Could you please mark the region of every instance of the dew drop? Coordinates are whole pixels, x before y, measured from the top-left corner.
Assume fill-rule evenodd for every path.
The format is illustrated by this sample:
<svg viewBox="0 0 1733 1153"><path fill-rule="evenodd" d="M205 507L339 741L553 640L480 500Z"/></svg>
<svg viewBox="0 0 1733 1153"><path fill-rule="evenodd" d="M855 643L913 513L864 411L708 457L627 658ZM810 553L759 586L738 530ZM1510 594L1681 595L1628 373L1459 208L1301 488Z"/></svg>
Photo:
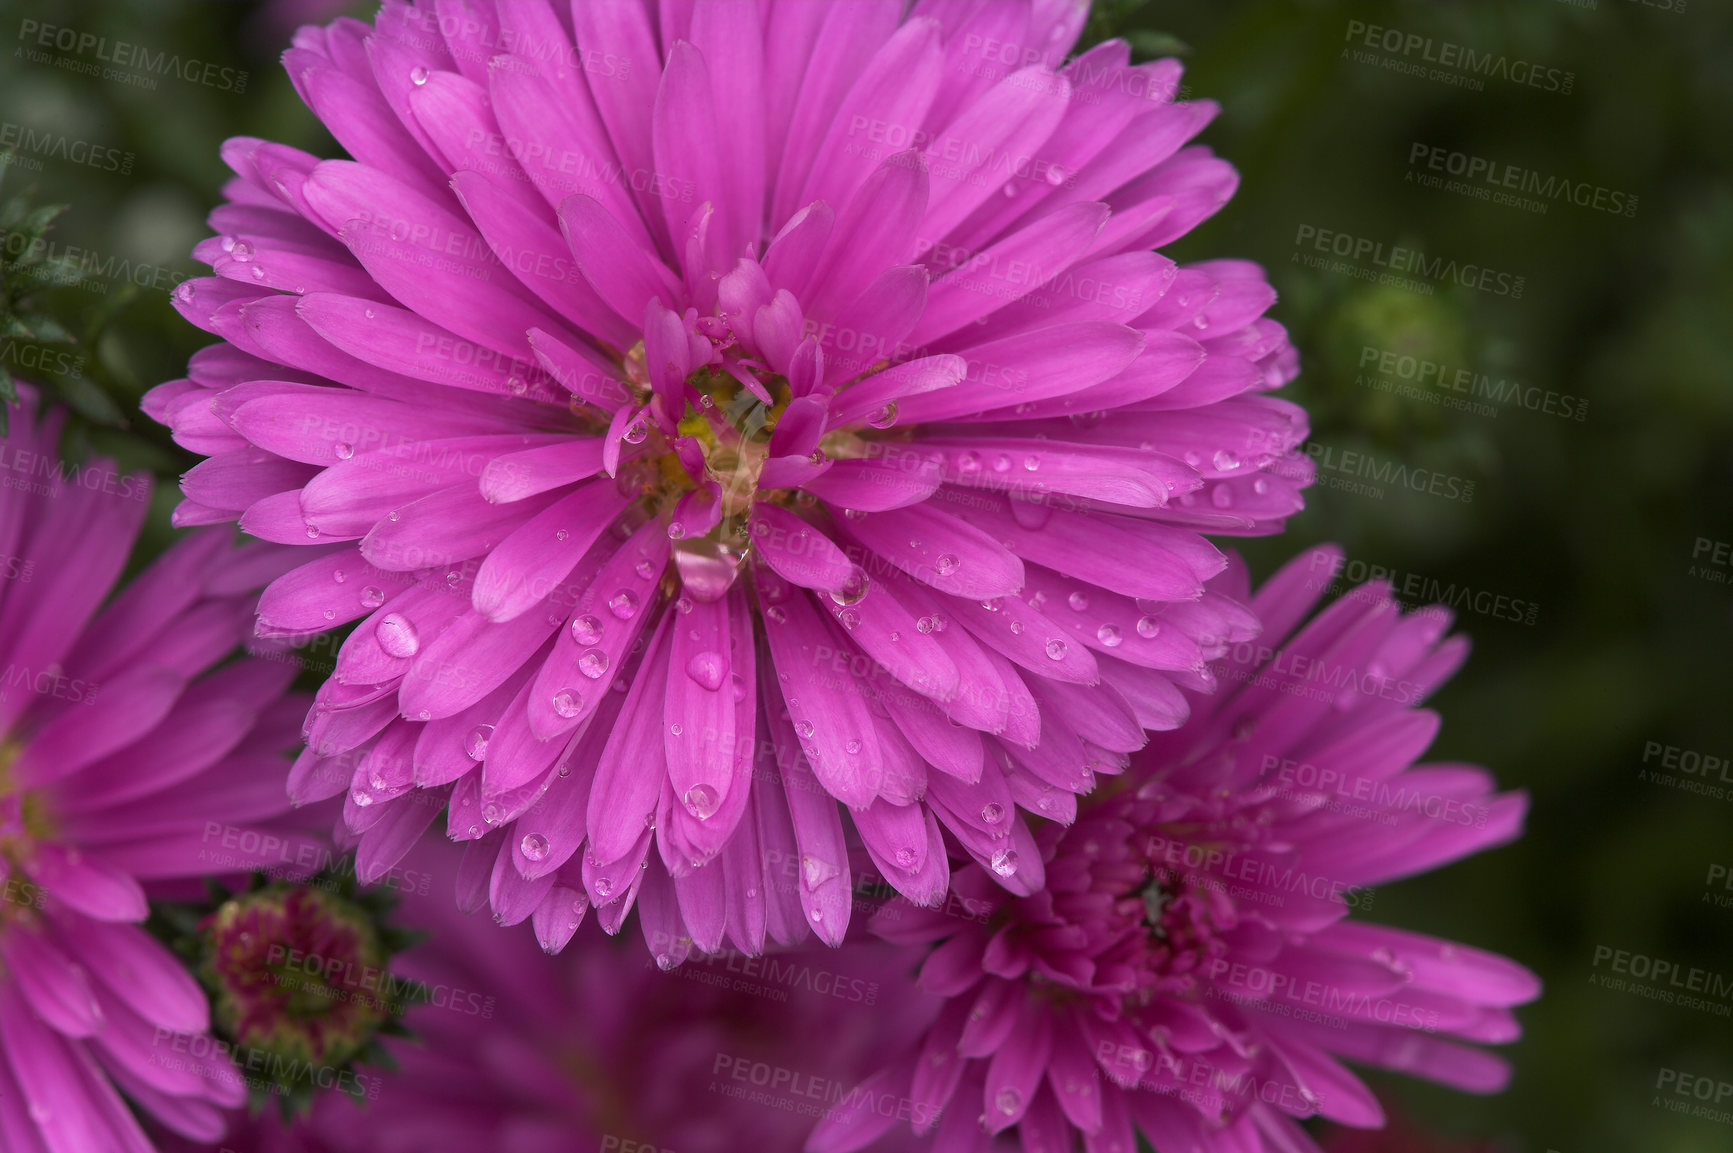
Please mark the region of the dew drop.
<svg viewBox="0 0 1733 1153"><path fill-rule="evenodd" d="M376 586L368 586L363 589L360 600L361 605L368 609L374 609L384 605L386 598L384 591Z"/></svg>
<svg viewBox="0 0 1733 1153"><path fill-rule="evenodd" d="M846 630L853 631L860 624L860 616L858 612L852 609L847 609L838 615L838 620Z"/></svg>
<svg viewBox="0 0 1733 1153"><path fill-rule="evenodd" d="M995 852L990 861L992 872L1001 877L1009 877L1015 874L1018 866L1018 856L1015 850L1005 849Z"/></svg>
<svg viewBox="0 0 1733 1153"><path fill-rule="evenodd" d="M256 280L262 280L266 278L266 272L262 267L254 266L251 271L251 275Z"/></svg>
<svg viewBox="0 0 1733 1153"><path fill-rule="evenodd" d="M1025 500L1014 499L1009 502L1013 518L1020 527L1032 531L1042 529L1050 519L1052 514L1052 507L1044 502L1038 503Z"/></svg>
<svg viewBox="0 0 1733 1153"><path fill-rule="evenodd" d="M1090 599L1085 592L1078 590L1069 594L1067 602L1071 609L1080 612L1086 611L1090 604Z"/></svg>
<svg viewBox="0 0 1733 1153"><path fill-rule="evenodd" d="M639 601L636 595L628 590L620 590L608 599L607 604L610 611L618 620L630 620L637 614L639 607Z"/></svg>
<svg viewBox="0 0 1733 1153"><path fill-rule="evenodd" d="M1010 632L1014 635L1021 635L1024 631L1025 627L1023 622L1018 620L1014 620L1009 624Z"/></svg>
<svg viewBox="0 0 1733 1153"><path fill-rule="evenodd" d="M858 755L862 750L863 745L860 740L851 738L845 745L845 751L852 755Z"/></svg>
<svg viewBox="0 0 1733 1153"><path fill-rule="evenodd" d="M728 659L717 651L703 651L693 656L687 665L686 670L691 679L708 691L718 691L729 671Z"/></svg>
<svg viewBox="0 0 1733 1153"><path fill-rule="evenodd" d="M1034 455L1024 457L1023 466L1026 471L1037 471L1040 466L1040 458Z"/></svg>
<svg viewBox="0 0 1733 1153"><path fill-rule="evenodd" d="M688 812L698 820L707 820L718 810L720 799L717 790L708 784L698 783L689 788L684 795L683 802Z"/></svg>
<svg viewBox="0 0 1733 1153"><path fill-rule="evenodd" d="M570 627L570 633L574 641L580 645L591 646L598 644L602 638L604 627L600 619L593 615L586 614L574 618Z"/></svg>
<svg viewBox="0 0 1733 1153"><path fill-rule="evenodd" d="M982 467L980 455L973 450L962 453L957 460L957 469L960 474L967 476L978 474Z"/></svg>
<svg viewBox="0 0 1733 1153"><path fill-rule="evenodd" d="M549 850L549 844L546 837L538 833L529 833L524 836L520 842L519 848L523 856L531 862L539 862L545 859Z"/></svg>
<svg viewBox="0 0 1733 1153"><path fill-rule="evenodd" d="M939 556L935 563L936 570L940 576L947 576L957 571L960 566L960 559L953 554L946 553Z"/></svg>
<svg viewBox="0 0 1733 1153"><path fill-rule="evenodd" d="M556 531L555 536L557 541L564 541L568 539L570 534L567 529L562 528L557 530Z"/></svg>
<svg viewBox="0 0 1733 1153"><path fill-rule="evenodd" d="M648 430L646 423L640 418L628 427L623 434L624 441L631 444L640 444L647 438Z"/></svg>
<svg viewBox="0 0 1733 1153"><path fill-rule="evenodd" d="M1009 456L1005 454L999 454L995 459L992 467L995 472L1003 473L1009 471L1011 467L1011 461Z"/></svg>
<svg viewBox="0 0 1733 1153"><path fill-rule="evenodd" d="M413 84L417 86L424 85L427 81L429 76L429 72L427 68L421 65L416 65L410 72L410 78Z"/></svg>
<svg viewBox="0 0 1733 1153"><path fill-rule="evenodd" d="M1160 634L1160 623L1152 616L1145 615L1139 618L1136 624L1136 630L1139 636L1145 639L1153 639Z"/></svg>
<svg viewBox="0 0 1733 1153"><path fill-rule="evenodd" d="M810 738L814 735L815 727L812 722L803 720L796 724L795 728L800 737L805 738Z"/></svg>
<svg viewBox="0 0 1733 1153"><path fill-rule="evenodd" d="M676 721L670 724L669 729L671 734L677 737L683 735L683 727L680 722Z"/></svg>
<svg viewBox="0 0 1733 1153"><path fill-rule="evenodd" d="M1004 814L1003 806L997 802L989 802L983 808L981 814L982 820L988 824L996 824L1003 818Z"/></svg>
<svg viewBox="0 0 1733 1153"><path fill-rule="evenodd" d="M853 606L865 597L870 587L870 580L864 569L857 565L853 567L848 577L841 586L829 591L828 595L833 602L840 606Z"/></svg>
<svg viewBox="0 0 1733 1153"><path fill-rule="evenodd" d="M320 535L320 530L313 526L309 525L306 530L306 534L309 539L319 539Z"/></svg>
<svg viewBox="0 0 1733 1153"><path fill-rule="evenodd" d="M1050 165L1045 174L1045 179L1052 187L1058 187L1063 184L1067 176L1066 170L1061 165Z"/></svg>
<svg viewBox="0 0 1733 1153"><path fill-rule="evenodd" d="M1235 454L1225 449L1217 451L1213 457L1213 462L1216 469L1220 471L1231 471L1240 467L1241 461Z"/></svg>
<svg viewBox="0 0 1733 1153"><path fill-rule="evenodd" d="M613 882L608 877L601 877L596 879L594 886L596 894L604 899L610 896L613 890Z"/></svg>
<svg viewBox="0 0 1733 1153"><path fill-rule="evenodd" d="M917 620L916 625L917 631L923 634L931 634L934 630L934 619L930 616L923 616Z"/></svg>
<svg viewBox="0 0 1733 1153"><path fill-rule="evenodd" d="M323 619L330 620L334 620L336 614L334 610L330 609L323 610Z"/></svg>
<svg viewBox="0 0 1733 1153"><path fill-rule="evenodd" d="M334 452L337 457L342 460L348 460L352 458L354 454L354 447L350 444L346 442L338 442L334 447Z"/></svg>
<svg viewBox="0 0 1733 1153"><path fill-rule="evenodd" d="M898 865L905 869L913 869L917 860L917 854L913 848L903 846L896 851L895 858Z"/></svg>
<svg viewBox="0 0 1733 1153"><path fill-rule="evenodd" d="M1002 1113L1008 1116L1015 1115L1022 1106L1022 1096L1017 1090L1010 1088L1005 1088L1000 1090L994 1099L996 1108Z"/></svg>
<svg viewBox="0 0 1733 1153"><path fill-rule="evenodd" d="M895 424L897 416L897 403L893 400L867 418L867 423L872 427L880 429L888 428Z"/></svg>
<svg viewBox="0 0 1733 1153"><path fill-rule="evenodd" d="M363 311L366 318L371 319L375 318L375 310L368 308Z"/></svg>
<svg viewBox="0 0 1733 1153"><path fill-rule="evenodd" d="M1259 476L1253 482L1253 491L1260 495L1266 494L1270 488L1270 483L1267 477Z"/></svg>
<svg viewBox="0 0 1733 1153"><path fill-rule="evenodd" d="M640 579L649 580L655 576L656 572L655 567L647 560L639 560L634 567L634 571Z"/></svg>
<svg viewBox="0 0 1733 1153"><path fill-rule="evenodd" d="M494 726L490 724L482 724L473 728L466 737L465 750L470 759L479 761L484 759L490 739L494 731Z"/></svg>
<svg viewBox="0 0 1733 1153"><path fill-rule="evenodd" d="M1105 647L1111 648L1118 647L1122 642L1122 635L1119 628L1110 624L1104 624L1097 629L1097 639Z"/></svg>
<svg viewBox="0 0 1733 1153"><path fill-rule="evenodd" d="M581 655L577 663L579 671L586 677L593 680L600 678L608 671L609 661L607 654L599 648L592 648Z"/></svg>
<svg viewBox="0 0 1733 1153"><path fill-rule="evenodd" d="M391 613L381 619L375 630L375 636L381 648L390 656L402 659L413 657L419 651L419 638L415 625L400 613Z"/></svg>
<svg viewBox="0 0 1733 1153"><path fill-rule="evenodd" d="M784 609L777 605L772 605L764 610L765 615L768 620L774 623L781 624L786 623L787 619L787 615Z"/></svg>
<svg viewBox="0 0 1733 1153"><path fill-rule="evenodd" d="M1063 660L1068 651L1068 643L1061 639L1055 638L1046 642L1045 651L1049 658L1056 661Z"/></svg>
<svg viewBox="0 0 1733 1153"><path fill-rule="evenodd" d="M252 261L254 252L252 244L244 239L237 239L229 249L229 253L235 261L245 263Z"/></svg>
<svg viewBox="0 0 1733 1153"><path fill-rule="evenodd" d="M369 792L359 788L351 790L350 797L354 804L359 807L369 807L373 802L373 798Z"/></svg>

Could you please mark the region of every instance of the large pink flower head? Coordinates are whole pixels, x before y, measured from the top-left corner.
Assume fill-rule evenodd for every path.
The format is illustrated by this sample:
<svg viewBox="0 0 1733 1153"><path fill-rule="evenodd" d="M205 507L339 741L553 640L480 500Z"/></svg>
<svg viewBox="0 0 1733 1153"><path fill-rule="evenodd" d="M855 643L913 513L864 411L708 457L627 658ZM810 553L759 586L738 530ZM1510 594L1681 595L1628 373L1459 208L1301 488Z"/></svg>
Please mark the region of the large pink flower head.
<svg viewBox="0 0 1733 1153"><path fill-rule="evenodd" d="M1386 1067L1478 1093L1500 1090L1509 1074L1502 1060L1460 1042L1507 1042L1519 1034L1510 1008L1538 995L1539 981L1520 965L1482 951L1349 917L1370 903L1371 886L1424 871L1518 836L1527 801L1521 794L1495 795L1491 776L1474 765L1413 763L1437 732L1438 716L1416 707L1464 658L1465 642L1441 639L1450 617L1437 608L1404 615L1384 585L1366 585L1294 629L1338 569L1339 554L1319 549L1289 564L1251 602L1266 628L1262 644L1241 644L1214 666L1218 679L1239 687L1200 703L1182 729L1157 735L1113 788L1086 800L1073 827L1045 826L1037 836L1047 861L1045 891L1024 898L1006 894L976 869L958 875L956 888L978 915L961 919L894 901L879 931L901 943L931 942L918 984L951 1000L924 1041L874 1083L942 1115L927 1131L934 1151L985 1150L1013 1126L1025 1153L1106 1153L1134 1153L1137 1131L1161 1152L1317 1153L1297 1119L1318 1115L1357 1128L1383 1124L1379 1102L1340 1062ZM808 1148L825 1153L860 1148L887 1126L843 1108L823 1124Z"/></svg>
<svg viewBox="0 0 1733 1153"><path fill-rule="evenodd" d="M1174 103L1176 64L1129 65L1124 43L1107 43L1061 67L1086 13L1082 3L546 3L441 2L301 31L284 61L304 100L356 159L330 162L263 140L233 139L224 154L237 173L198 253L217 273L176 289L182 314L225 339L146 402L183 445L211 456L185 477L181 523L238 520L253 535L307 547L308 562L267 589L258 610L265 634L355 625L311 716L298 799L343 793L364 876L385 869L447 805L449 835L477 843L497 917L557 924L585 902L615 931L648 875L661 876L679 938L707 949L844 933L850 894L843 807L879 871L917 903L945 893L950 850L966 853L1019 893L1039 886L1040 858L1019 809L1062 819L1097 777L1187 710L1178 686L1207 687L1206 660L1251 628L1246 611L1203 586L1226 562L1201 533L1270 533L1301 505L1303 412L1264 394L1291 378L1297 363L1258 267L1228 260L1181 268L1155 251L1219 209L1236 185L1232 168L1189 141L1216 107ZM802 885L780 897L765 859L800 860Z"/></svg>
<svg viewBox="0 0 1733 1153"><path fill-rule="evenodd" d="M122 475L105 459L74 467L57 459L62 414L39 417L29 389L0 446L6 484L0 488L0 1147L20 1153L77 1153L151 1148L125 1098L169 1128L206 1142L223 1134L223 1110L246 1098L242 1081L225 1059L197 1060L212 1049L205 995L175 957L141 927L156 887L263 865L284 841L284 782L307 700L285 694L295 665L251 659L222 664L248 633L249 609L260 585L283 572L272 545L232 549L228 530L191 533L107 602L148 507L149 478Z"/></svg>

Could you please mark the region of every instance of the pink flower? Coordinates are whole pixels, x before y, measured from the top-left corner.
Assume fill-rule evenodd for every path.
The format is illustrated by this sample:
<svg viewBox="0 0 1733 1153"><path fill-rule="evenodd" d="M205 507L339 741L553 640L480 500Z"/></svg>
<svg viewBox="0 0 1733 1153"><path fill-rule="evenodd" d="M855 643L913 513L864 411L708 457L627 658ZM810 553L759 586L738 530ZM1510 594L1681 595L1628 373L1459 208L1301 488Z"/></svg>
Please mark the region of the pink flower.
<svg viewBox="0 0 1733 1153"><path fill-rule="evenodd" d="M1213 117L1213 103L1175 104L1176 64L1129 65L1124 43L1105 44L1060 67L1085 17L1082 5L751 4L515 3L418 8L387 2L373 27L350 20L302 30L284 60L300 94L355 159L327 161L260 139L232 139L223 153L237 174L197 253L217 274L176 289L182 315L224 339L145 402L185 446L210 457L186 475L178 524L238 521L254 536L306 547L308 560L261 597L263 635L354 625L308 722L309 750L291 784L298 801L342 794L363 877L379 876L445 808L449 835L471 842L497 919L536 922L549 949L564 946L586 901L612 933L639 897L655 906L645 930L705 951L844 935L851 887L843 809L880 872L916 903L940 900L957 849L1021 894L1040 887L1040 857L1019 809L1058 818L1154 730L1178 725L1222 646L1251 635L1244 608L1204 587L1226 562L1201 533L1272 533L1301 505L1303 412L1269 396L1297 367L1260 269L1234 260L1180 267L1157 252L1226 202L1236 174L1191 139ZM779 891L765 861L799 860L803 885Z"/></svg>
<svg viewBox="0 0 1733 1153"><path fill-rule="evenodd" d="M1509 1074L1503 1061L1467 1044L1509 1042L1520 1032L1510 1008L1538 996L1539 980L1520 965L1482 951L1348 916L1371 903L1371 887L1427 870L1519 836L1527 798L1495 793L1491 776L1474 765L1413 763L1434 737L1439 717L1416 706L1461 663L1467 643L1441 639L1450 617L1435 607L1404 616L1385 585L1364 585L1294 631L1339 567L1339 554L1320 548L1289 564L1250 602L1265 626L1264 642L1237 646L1213 667L1230 690L1200 703L1184 728L1155 736L1124 776L1083 803L1076 825L1041 829L1048 888L1029 897L1006 894L978 868L957 877L957 890L980 915L963 919L893 901L879 932L900 943L930 943L918 987L950 1000L925 1039L872 1083L942 1113L929 1147L947 1153L994 1148L995 1136L1014 1127L1026 1153L1070 1151L1079 1133L1086 1153L1133 1153L1136 1131L1160 1150L1316 1151L1296 1119L1318 1115L1354 1128L1382 1126L1384 1110L1343 1060L1410 1073L1475 1093L1501 1090ZM890 1123L844 1107L824 1121L807 1148L822 1153L862 1148ZM1230 595L1244 591L1241 571L1220 577Z"/></svg>
<svg viewBox="0 0 1733 1153"><path fill-rule="evenodd" d="M241 1103L246 1091L226 1058L198 1059L212 1052L206 996L173 956L142 928L151 894L175 883L263 866L286 835L284 781L306 699L285 693L296 666L251 659L222 664L247 634L248 609L260 585L283 572L282 549L256 544L234 551L228 530L190 533L109 600L148 507L149 478L121 475L103 458L75 466L56 457L64 415L38 417L36 395L27 388L0 448L8 480L0 495L0 869L0 1148L63 1153L151 1148L130 1106L191 1139L214 1142L224 1131L223 1110Z"/></svg>

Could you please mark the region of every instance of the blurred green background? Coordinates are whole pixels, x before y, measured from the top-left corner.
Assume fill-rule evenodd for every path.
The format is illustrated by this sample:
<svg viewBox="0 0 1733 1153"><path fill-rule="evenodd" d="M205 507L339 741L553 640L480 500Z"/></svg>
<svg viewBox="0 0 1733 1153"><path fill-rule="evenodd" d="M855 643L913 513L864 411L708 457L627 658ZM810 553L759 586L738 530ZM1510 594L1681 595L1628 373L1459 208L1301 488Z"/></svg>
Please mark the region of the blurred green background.
<svg viewBox="0 0 1733 1153"><path fill-rule="evenodd" d="M1378 893L1377 918L1511 954L1546 977L1546 997L1526 1009L1509 1092L1475 1099L1391 1078L1374 1081L1421 1128L1461 1138L1464 1148L1566 1153L1692 1153L1733 1148L1733 1125L1675 1114L1655 1103L1661 1069L1733 1082L1733 1019L1594 985L1596 947L1624 950L1733 978L1733 893L1710 868L1733 865L1733 772L1709 796L1675 787L1692 778L1643 753L1652 744L1733 757L1733 210L1733 2L1705 0L1484 0L1448 4L1158 0L1098 6L1088 36L1129 35L1141 56L1181 54L1187 95L1224 106L1204 140L1239 167L1243 184L1227 210L1174 248L1178 258L1250 257L1268 268L1305 368L1286 394L1311 410L1317 450L1445 477L1444 495L1413 491L1330 466L1286 536L1245 543L1259 577L1312 542L1339 541L1355 578L1375 567L1396 574L1398 590L1456 598L1475 655L1435 703L1447 720L1433 757L1484 763L1533 798L1528 837L1516 845ZM20 151L4 186L73 205L50 236L114 270L155 268L87 355L86 375L128 407L208 340L172 313L166 287L197 268L187 256L227 174L216 148L227 135L257 135L336 155L275 64L296 10L321 20L341 5L29 1L0 5L0 132L34 128L132 155L126 169ZM151 91L32 60L18 50L26 20L94 30L249 72L244 91L166 76ZM1326 231L1494 271L1489 290L1408 273L1400 286L1301 262ZM146 419L126 432L88 431L102 449L171 477L190 462ZM1502 403L1377 371L1385 351L1485 376ZM1525 204L1498 203L1445 185L1473 157L1532 181ZM51 293L56 316L93 317L127 290L124 272ZM160 494L148 550L166 538L173 479ZM1484 75L1461 66L1465 49L1493 61ZM1375 256L1347 262L1375 277Z"/></svg>

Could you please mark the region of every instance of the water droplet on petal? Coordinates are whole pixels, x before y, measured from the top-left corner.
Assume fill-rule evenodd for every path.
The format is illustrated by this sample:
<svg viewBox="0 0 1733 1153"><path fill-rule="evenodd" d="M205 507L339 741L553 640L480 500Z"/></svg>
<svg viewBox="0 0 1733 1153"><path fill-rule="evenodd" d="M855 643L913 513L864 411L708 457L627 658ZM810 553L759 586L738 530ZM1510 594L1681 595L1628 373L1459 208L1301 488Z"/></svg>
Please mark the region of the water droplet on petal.
<svg viewBox="0 0 1733 1153"><path fill-rule="evenodd" d="M386 599L384 591L376 586L368 586L363 589L360 600L361 605L368 609L378 608L384 604Z"/></svg>
<svg viewBox="0 0 1733 1153"><path fill-rule="evenodd" d="M366 318L371 319L375 318L375 311L371 308L364 309L364 314Z"/></svg>
<svg viewBox="0 0 1733 1153"><path fill-rule="evenodd" d="M607 672L609 665L609 659L606 653L598 648L592 648L581 655L577 663L579 671L588 678L593 680L601 677Z"/></svg>
<svg viewBox="0 0 1733 1153"><path fill-rule="evenodd" d="M1051 186L1058 187L1063 185L1068 174L1062 165L1050 165L1045 174L1045 179Z"/></svg>
<svg viewBox="0 0 1733 1153"><path fill-rule="evenodd" d="M1040 466L1040 460L1038 456L1032 455L1024 457L1023 466L1026 471L1037 471Z"/></svg>
<svg viewBox="0 0 1733 1153"><path fill-rule="evenodd" d="M494 726L490 724L478 725L470 731L466 738L465 747L466 754L473 760L481 761L485 756L489 741L494 731Z"/></svg>
<svg viewBox="0 0 1733 1153"><path fill-rule="evenodd" d="M574 618L570 627L570 633L574 641L580 645L591 646L599 643L603 635L604 625L595 615L586 614Z"/></svg>
<svg viewBox="0 0 1733 1153"><path fill-rule="evenodd" d="M1045 651L1049 658L1056 661L1063 660L1068 651L1068 643L1061 639L1055 638L1046 642Z"/></svg>
<svg viewBox="0 0 1733 1153"><path fill-rule="evenodd" d="M528 833L522 839L519 846L522 854L530 862L539 862L545 859L549 850L549 844L546 837L538 833Z"/></svg>
<svg viewBox="0 0 1733 1153"><path fill-rule="evenodd" d="M565 688L554 694L552 701L553 708L558 716L567 719L577 716L583 709L583 699L581 694L572 688Z"/></svg>
<svg viewBox="0 0 1733 1153"><path fill-rule="evenodd" d="M1011 461L1009 456L1005 454L999 454L995 459L992 467L995 472L1003 473L1008 471L1011 467Z"/></svg>
<svg viewBox="0 0 1733 1153"><path fill-rule="evenodd" d="M782 624L787 622L787 614L780 606L772 605L764 610L765 617L773 623Z"/></svg>
<svg viewBox="0 0 1733 1153"><path fill-rule="evenodd" d="M429 75L429 70L425 67L421 65L416 65L410 72L410 78L413 84L417 86L423 85L427 82Z"/></svg>
<svg viewBox="0 0 1733 1153"><path fill-rule="evenodd" d="M719 689L729 670L727 658L717 651L705 651L694 655L688 663L686 671L693 680L707 690L714 691Z"/></svg>
<svg viewBox="0 0 1733 1153"><path fill-rule="evenodd" d="M1010 1088L1005 1088L1000 1090L994 1099L996 1109L1008 1116L1015 1115L1022 1106L1022 1096L1017 1090Z"/></svg>
<svg viewBox="0 0 1733 1153"><path fill-rule="evenodd" d="M1090 599L1086 592L1079 590L1069 594L1067 602L1071 609L1080 612L1088 610Z"/></svg>
<svg viewBox="0 0 1733 1153"><path fill-rule="evenodd" d="M812 722L803 720L799 722L794 726L799 736L803 738L809 738L813 736L815 731L815 727Z"/></svg>
<svg viewBox="0 0 1733 1153"><path fill-rule="evenodd" d="M323 610L323 619L330 620L334 620L336 614L334 610L330 609Z"/></svg>
<svg viewBox="0 0 1733 1153"><path fill-rule="evenodd" d="M306 530L306 536L310 539L319 539L320 535L320 530L313 526L309 525Z"/></svg>
<svg viewBox="0 0 1733 1153"><path fill-rule="evenodd" d="M913 869L918 858L916 851L909 847L902 847L896 851L895 858L898 865L905 869Z"/></svg>
<svg viewBox="0 0 1733 1153"><path fill-rule="evenodd" d="M594 888L596 893L603 898L607 898L613 892L613 882L608 877L600 877L595 881Z"/></svg>
<svg viewBox="0 0 1733 1153"><path fill-rule="evenodd" d="M1214 454L1213 461L1216 469L1220 471L1231 471L1240 467L1241 462L1237 455L1227 450L1219 450Z"/></svg>
<svg viewBox="0 0 1733 1153"><path fill-rule="evenodd" d="M1001 877L1008 877L1014 875L1018 866L1018 855L1015 850L1005 849L995 852L990 861L992 872Z"/></svg>
<svg viewBox="0 0 1733 1153"><path fill-rule="evenodd" d="M1097 629L1097 639L1105 647L1111 648L1119 646L1122 641L1122 635L1119 628L1110 624L1104 624Z"/></svg>
<svg viewBox="0 0 1733 1153"><path fill-rule="evenodd" d="M991 824L997 824L1004 816L1004 807L997 802L990 802L983 807L981 815L984 823Z"/></svg>
<svg viewBox="0 0 1733 1153"><path fill-rule="evenodd" d="M846 609L838 615L838 620L846 630L853 631L860 624L860 614L853 609Z"/></svg>
<svg viewBox="0 0 1733 1153"><path fill-rule="evenodd" d="M1145 639L1153 639L1160 633L1161 625L1153 616L1144 615L1136 623L1136 630L1139 636Z"/></svg>
<svg viewBox="0 0 1733 1153"><path fill-rule="evenodd" d="M687 811L694 817L700 820L707 820L716 812L720 802L720 798L716 789L706 783L697 783L687 790L683 799Z"/></svg>
<svg viewBox="0 0 1733 1153"><path fill-rule="evenodd" d="M957 459L957 469L960 474L967 476L978 474L982 467L980 455L973 450L961 453Z"/></svg>
<svg viewBox="0 0 1733 1153"><path fill-rule="evenodd" d="M890 427L895 424L897 416L897 403L893 400L867 418L867 423L874 428L882 429Z"/></svg>
<svg viewBox="0 0 1733 1153"><path fill-rule="evenodd" d="M400 613L391 613L382 618L375 629L375 637L380 646L388 655L401 659L413 657L419 651L419 638L415 625Z"/></svg>
<svg viewBox="0 0 1733 1153"><path fill-rule="evenodd" d="M960 559L952 553L939 555L935 563L936 570L940 576L946 576L956 572L960 565Z"/></svg>
<svg viewBox="0 0 1733 1153"><path fill-rule="evenodd" d="M839 606L848 606L856 604L866 595L870 587L870 580L864 569L857 565L852 568L849 576L841 586L828 592L830 599Z"/></svg>
<svg viewBox="0 0 1733 1153"><path fill-rule="evenodd" d="M656 574L655 567L647 560L639 560L634 567L634 571L640 579L649 580L653 578Z"/></svg>
<svg viewBox="0 0 1733 1153"><path fill-rule="evenodd" d="M337 457L342 460L347 460L352 458L354 454L354 446L346 442L339 442L334 447L334 452Z"/></svg>
<svg viewBox="0 0 1733 1153"><path fill-rule="evenodd" d="M670 724L669 729L672 735L677 737L683 735L683 727L681 723L677 721Z"/></svg>
<svg viewBox="0 0 1733 1153"><path fill-rule="evenodd" d="M647 425L641 417L630 425L623 433L623 439L628 443L636 445L641 443L647 438L648 432Z"/></svg>
<svg viewBox="0 0 1733 1153"><path fill-rule="evenodd" d="M620 590L608 599L607 604L610 611L618 620L630 620L637 614L639 607L639 601L636 595L628 590Z"/></svg>

